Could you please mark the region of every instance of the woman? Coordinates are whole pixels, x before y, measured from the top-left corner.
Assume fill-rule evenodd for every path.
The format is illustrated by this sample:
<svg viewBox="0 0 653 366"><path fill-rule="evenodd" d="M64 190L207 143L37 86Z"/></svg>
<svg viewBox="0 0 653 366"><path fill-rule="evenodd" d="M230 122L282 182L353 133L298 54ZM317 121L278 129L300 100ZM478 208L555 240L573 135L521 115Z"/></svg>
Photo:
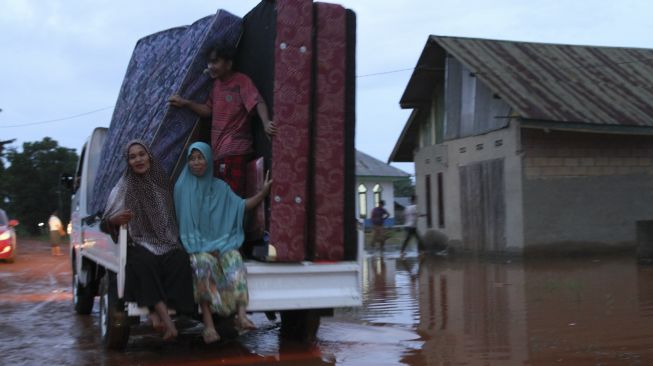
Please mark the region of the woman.
<svg viewBox="0 0 653 366"><path fill-rule="evenodd" d="M138 140L133 140L127 144L125 152L128 166L123 176L112 190L102 220L102 229L115 237L121 225L128 225L128 243L126 268L125 299L150 308L150 318L155 329L163 334L164 341L174 339L177 335L177 331L168 313L168 307L173 308L179 313L192 313L194 309L192 290L192 275L188 255L183 249L178 238L178 231L170 186L166 173L153 158L145 143Z"/></svg>
<svg viewBox="0 0 653 366"><path fill-rule="evenodd" d="M224 181L213 177L213 166L210 146L202 142L195 142L188 148L188 163L180 175L175 186L174 196L181 240L184 247L190 255L193 274L195 299L199 304L203 314L204 327L203 338L207 344L221 339L213 325L212 313L227 317L237 311L237 324L243 329L255 329L254 324L247 318L246 311L248 296L245 267L238 249L244 241L243 222L244 212L257 206L269 192L272 181L266 176L263 189L251 198L243 199L236 195Z"/></svg>

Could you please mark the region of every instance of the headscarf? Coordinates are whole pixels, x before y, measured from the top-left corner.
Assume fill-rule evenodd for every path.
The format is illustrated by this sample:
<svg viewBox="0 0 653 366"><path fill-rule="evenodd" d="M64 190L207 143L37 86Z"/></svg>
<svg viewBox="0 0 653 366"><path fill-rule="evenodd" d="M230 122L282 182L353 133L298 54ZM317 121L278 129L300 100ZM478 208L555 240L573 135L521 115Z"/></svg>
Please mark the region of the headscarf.
<svg viewBox="0 0 653 366"><path fill-rule="evenodd" d="M173 249L179 248L178 231L169 181L164 170L154 158L146 144L140 140L133 140L127 143L125 150L125 158L129 161L129 148L136 144L141 145L149 155L150 161L150 169L143 174L136 174L128 164L123 176L114 189L109 200L105 215L113 215L123 208L133 211L133 216L128 224L129 236L133 242L144 247L156 255L164 254Z"/></svg>
<svg viewBox="0 0 653 366"><path fill-rule="evenodd" d="M211 149L208 144L201 142L194 142L187 151L187 159L191 154L193 150L198 150L204 157L207 163L207 169L201 177L194 176L186 164L175 185L174 198L181 241L188 253L210 252L217 251L222 254L229 250L239 248L244 240L243 221L245 206L245 200L236 195L224 181L213 177L213 169Z"/></svg>

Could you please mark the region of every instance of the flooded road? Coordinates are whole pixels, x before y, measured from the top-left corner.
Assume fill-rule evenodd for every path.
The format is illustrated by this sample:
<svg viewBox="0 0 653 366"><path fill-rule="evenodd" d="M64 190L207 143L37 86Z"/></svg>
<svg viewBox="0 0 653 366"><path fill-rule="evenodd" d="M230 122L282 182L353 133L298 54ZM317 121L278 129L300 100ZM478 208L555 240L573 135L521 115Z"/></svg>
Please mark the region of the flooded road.
<svg viewBox="0 0 653 366"><path fill-rule="evenodd" d="M215 347L202 344L199 326L183 329L177 342L166 344L148 329L135 329L126 350L122 352L104 351L99 336L97 303L91 316L77 316L73 310L70 289L70 263L68 257L51 257L46 243L19 241L19 255L15 264L0 263L0 365L302 365L653 365L653 267L639 266L633 258L591 258L517 261L513 260L484 261L430 257L400 259L396 251L388 250L382 255L377 251L368 251L364 271L364 304L362 308L338 310L334 317L323 318L316 344L304 345L285 341L279 337L279 325L258 314L251 316L259 328Z"/></svg>

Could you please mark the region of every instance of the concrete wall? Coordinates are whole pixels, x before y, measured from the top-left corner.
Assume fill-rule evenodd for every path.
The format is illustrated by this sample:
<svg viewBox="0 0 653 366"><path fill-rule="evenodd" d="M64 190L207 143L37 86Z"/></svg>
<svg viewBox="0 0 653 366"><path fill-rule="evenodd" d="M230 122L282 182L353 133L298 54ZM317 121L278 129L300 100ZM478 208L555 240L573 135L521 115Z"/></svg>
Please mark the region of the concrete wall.
<svg viewBox="0 0 653 366"><path fill-rule="evenodd" d="M528 250L578 251L588 249L612 249L634 245L636 240L636 220L653 220L653 137L554 131L549 132L533 129L523 129L522 136L524 155L523 204L524 210L524 239Z"/></svg>
<svg viewBox="0 0 653 366"><path fill-rule="evenodd" d="M426 213L426 198L425 176L430 174L432 198L431 203L433 215L433 228L443 232L449 237L452 246L463 249L465 245L462 241L464 227L462 227L459 167L487 160L504 158L504 162L506 210L506 252L519 252L523 249L522 214L521 196L522 192L521 181L522 171L521 156L519 150L519 131L516 124L512 124L507 128L495 131L483 135L448 141L443 144L429 146L419 149L415 155L416 189L418 200L418 211L422 214ZM438 172L443 172L445 226L441 228L437 226L437 181L436 177ZM420 217L418 221L418 228L421 232L427 229L426 217Z"/></svg>

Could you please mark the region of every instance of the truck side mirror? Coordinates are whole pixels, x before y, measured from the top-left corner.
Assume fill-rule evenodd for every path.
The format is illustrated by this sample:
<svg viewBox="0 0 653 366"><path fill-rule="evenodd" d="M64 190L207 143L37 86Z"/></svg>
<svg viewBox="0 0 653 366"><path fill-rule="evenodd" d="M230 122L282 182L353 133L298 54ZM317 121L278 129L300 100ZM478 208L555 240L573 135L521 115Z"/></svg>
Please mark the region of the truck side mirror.
<svg viewBox="0 0 653 366"><path fill-rule="evenodd" d="M13 220L9 220L8 225L10 227L14 227L18 225L19 225L19 221L15 219L11 219Z"/></svg>

